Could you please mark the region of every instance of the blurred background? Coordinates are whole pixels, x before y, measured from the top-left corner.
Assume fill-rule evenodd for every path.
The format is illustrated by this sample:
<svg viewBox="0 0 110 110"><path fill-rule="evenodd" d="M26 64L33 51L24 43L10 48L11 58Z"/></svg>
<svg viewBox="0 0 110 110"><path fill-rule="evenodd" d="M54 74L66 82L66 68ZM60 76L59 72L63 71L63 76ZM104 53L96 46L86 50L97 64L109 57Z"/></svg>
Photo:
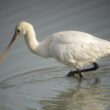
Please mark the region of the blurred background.
<svg viewBox="0 0 110 110"><path fill-rule="evenodd" d="M21 21L28 21L34 26L38 40L40 41L44 39L52 34L56 32L68 30L73 30L86 32L98 37L108 40L110 40L110 1L108 0L18 0L20 1L14 0L1 0L0 3L0 53L3 53L2 52L7 45L11 39L13 35L15 30L15 26ZM0 104L1 110L18 110L27 108L21 105L23 104L17 105L13 102L15 101L17 104L17 100L19 102L23 99L16 95L15 94L16 99L10 104L7 102L13 100L12 96L8 93L10 93L6 88L11 85L17 85L16 84L16 79L19 83L20 81L24 83L28 78L29 82L31 80L35 77L36 80L45 79L46 76L42 74L42 78L41 79L41 75L39 79L39 74L38 70L42 73L46 73L47 76L51 74L51 73L55 74L51 77L55 77L61 73L61 76L65 76L69 70L68 68L52 59L45 59L35 55L30 52L27 47L22 36L16 40L9 52L7 57L6 58L0 66L0 78L1 84L0 82L1 87ZM64 90L69 87L72 88L69 84L71 85L69 81L64 78L62 83L64 83L63 87L62 88L61 79L57 80L55 80L55 85L54 84L54 83L49 82L48 81L47 86L51 83L51 87L57 85L61 84L60 86L56 87L57 91L60 88L64 89ZM101 65L104 69L100 70L99 73L104 73L105 71L103 70L108 70L107 72L109 74L110 70L108 66L105 68L104 67L105 64L108 65L110 64L109 59L102 61ZM25 73L32 73L36 76L31 76L30 80L30 74L28 77L26 74L26 79L21 75ZM14 86L14 92L12 88L11 91L13 93L17 93L18 90L16 86ZM106 78L101 80L105 83L110 85L110 81L109 82ZM36 92L38 90L36 86L31 86L33 85L28 85L27 88L32 89L31 87L35 88L36 87ZM48 105L45 105L45 101L41 102L46 106L44 108L44 109L49 110L47 106ZM42 107L38 105L38 107L36 104L35 108L41 109ZM48 91L54 92L50 89L46 92L50 94L52 94ZM23 88L22 87L21 91L26 95ZM41 92L40 87L43 85L39 85L39 92ZM42 92L41 97L45 97L45 96ZM110 80L110 75L107 75L108 79ZM70 110L67 106L65 110ZM63 102L62 106L66 105ZM38 110L36 109L28 109L31 110ZM34 90L29 93L33 93ZM110 98L110 94L106 94L109 96ZM60 80L58 84L56 83ZM102 107L103 109L104 110L106 109ZM10 81L12 81L11 83L10 85ZM108 87L110 90L110 86ZM55 108L51 108L51 110L53 109ZM108 104L110 101L109 99ZM24 90L27 91L27 89ZM28 105L28 103L25 104ZM44 90L45 91L48 89ZM32 105L31 103L30 106ZM70 109L73 110L75 109ZM98 110L100 109L95 109Z"/></svg>

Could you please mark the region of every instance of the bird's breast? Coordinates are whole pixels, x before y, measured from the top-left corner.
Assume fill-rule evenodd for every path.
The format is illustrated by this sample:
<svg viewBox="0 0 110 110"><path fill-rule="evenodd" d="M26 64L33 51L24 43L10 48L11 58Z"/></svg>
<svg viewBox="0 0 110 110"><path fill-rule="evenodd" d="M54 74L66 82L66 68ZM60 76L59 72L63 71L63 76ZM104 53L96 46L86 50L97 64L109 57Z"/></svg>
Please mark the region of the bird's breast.
<svg viewBox="0 0 110 110"><path fill-rule="evenodd" d="M68 47L66 44L61 44L57 42L53 42L49 47L49 52L51 55L53 57L58 61L64 64L71 66L73 66L74 62L75 64L75 59L72 57L74 57L72 53L72 50L69 48Z"/></svg>

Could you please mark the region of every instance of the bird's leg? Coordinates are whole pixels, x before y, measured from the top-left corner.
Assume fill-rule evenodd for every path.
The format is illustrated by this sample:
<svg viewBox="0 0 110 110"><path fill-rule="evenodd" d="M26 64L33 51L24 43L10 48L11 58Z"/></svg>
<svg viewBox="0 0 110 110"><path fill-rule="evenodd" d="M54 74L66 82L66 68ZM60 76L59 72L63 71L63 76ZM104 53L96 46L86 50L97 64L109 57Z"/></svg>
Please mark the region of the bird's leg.
<svg viewBox="0 0 110 110"><path fill-rule="evenodd" d="M78 69L75 71L70 71L67 76L68 77L72 77L70 76L77 77L83 78L83 76L80 70Z"/></svg>
<svg viewBox="0 0 110 110"><path fill-rule="evenodd" d="M67 76L70 77L71 76L75 76L75 74L79 74L80 78L84 77L82 76L82 72L86 72L96 70L100 67L98 65L95 61L93 64L93 67L91 68L84 69L80 70L78 69L75 71L73 71L69 72Z"/></svg>
<svg viewBox="0 0 110 110"><path fill-rule="evenodd" d="M82 72L78 69L77 70L78 75L79 73L80 78L83 78Z"/></svg>
<svg viewBox="0 0 110 110"><path fill-rule="evenodd" d="M94 61L93 66L94 67L85 69L80 70L81 72L85 72L97 70L99 67L97 63L95 62Z"/></svg>
<svg viewBox="0 0 110 110"><path fill-rule="evenodd" d="M76 71L71 71L68 73L67 77L70 77L73 76L73 77L76 77L76 75L79 75L80 78L83 78L83 76L80 70L78 69ZM78 76L77 77L78 77Z"/></svg>

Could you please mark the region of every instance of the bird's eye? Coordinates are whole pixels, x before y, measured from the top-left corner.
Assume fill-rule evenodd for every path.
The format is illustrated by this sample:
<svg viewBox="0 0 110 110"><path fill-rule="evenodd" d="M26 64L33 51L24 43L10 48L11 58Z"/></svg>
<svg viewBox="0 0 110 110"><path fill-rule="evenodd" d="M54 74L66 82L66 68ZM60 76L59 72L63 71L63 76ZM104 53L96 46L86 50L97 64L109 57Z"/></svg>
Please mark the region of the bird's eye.
<svg viewBox="0 0 110 110"><path fill-rule="evenodd" d="M20 30L18 28L17 31L18 35L20 32Z"/></svg>

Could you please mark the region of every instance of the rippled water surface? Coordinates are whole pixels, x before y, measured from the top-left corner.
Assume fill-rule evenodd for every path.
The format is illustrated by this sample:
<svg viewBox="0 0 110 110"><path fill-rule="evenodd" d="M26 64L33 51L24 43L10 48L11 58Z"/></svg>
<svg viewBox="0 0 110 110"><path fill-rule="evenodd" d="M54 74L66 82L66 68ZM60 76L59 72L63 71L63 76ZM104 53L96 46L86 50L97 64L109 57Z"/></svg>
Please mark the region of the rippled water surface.
<svg viewBox="0 0 110 110"><path fill-rule="evenodd" d="M106 58L99 61L100 69L94 72L89 72L84 74L84 78L81 82L74 78L67 78L66 75L71 69L59 63L52 59L44 59L38 56L34 55L28 50L22 37L18 38L11 48L7 57L1 65L0 63L0 110L110 110L110 57ZM14 30L16 24L20 21L25 20L33 24L37 33L38 40L42 40L53 33L60 31L69 30L75 30L87 32L94 35L107 40L110 40L110 16L109 12L110 8L110 4L109 0L18 0L20 1L14 0L9 1L5 0L1 0L0 5L0 54L13 36Z"/></svg>

